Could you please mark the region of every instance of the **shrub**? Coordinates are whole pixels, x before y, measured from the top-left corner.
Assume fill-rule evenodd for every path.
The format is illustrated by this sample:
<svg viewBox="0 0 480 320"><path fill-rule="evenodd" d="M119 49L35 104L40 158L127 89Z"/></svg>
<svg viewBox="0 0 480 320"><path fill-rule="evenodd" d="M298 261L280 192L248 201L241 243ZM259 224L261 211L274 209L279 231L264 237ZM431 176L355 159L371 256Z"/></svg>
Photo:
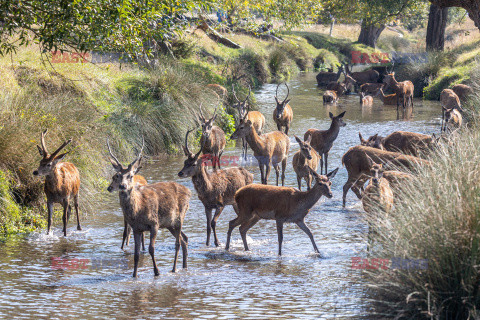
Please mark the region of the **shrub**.
<svg viewBox="0 0 480 320"><path fill-rule="evenodd" d="M288 78L298 70L295 62L291 60L286 52L279 47L272 50L269 57L269 61L268 65L273 76L274 76L275 80L280 81Z"/></svg>

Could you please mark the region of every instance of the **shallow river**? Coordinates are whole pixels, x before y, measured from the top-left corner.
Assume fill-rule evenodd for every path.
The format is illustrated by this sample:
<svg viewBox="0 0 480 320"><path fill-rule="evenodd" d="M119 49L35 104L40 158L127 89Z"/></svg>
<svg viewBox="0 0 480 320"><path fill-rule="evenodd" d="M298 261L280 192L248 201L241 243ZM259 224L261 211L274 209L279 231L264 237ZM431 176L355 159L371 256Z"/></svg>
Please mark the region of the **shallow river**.
<svg viewBox="0 0 480 320"><path fill-rule="evenodd" d="M431 133L439 131L440 109L438 103L415 100L415 113L410 120L396 120L396 107L385 107L376 98L373 107L363 108L359 105L357 96L342 97L338 105L326 107L321 104L321 91L316 87L315 74L303 74L290 82L290 95L294 116L291 128L291 145L286 180L288 186L297 187L296 177L291 165L292 155L299 149L292 134L302 137L308 128L326 129L330 126L329 111L336 115L346 110L345 121L348 125L342 128L329 156L329 170L341 167L332 185L333 199L321 198L306 218L322 255L314 255L310 239L295 225L285 225L283 256L278 258L276 229L274 221L261 221L248 232L248 239L251 251L244 252L237 228L233 234L233 249L228 253L223 250L229 221L236 216L231 206L225 209L216 227L222 247L205 247L206 221L203 207L198 199L190 179L179 179L177 175L183 164L183 157L171 157L151 162L142 172L149 182L173 180L190 187L193 194L183 229L189 238L189 269L170 274L174 251L174 239L167 230L161 231L156 242L156 256L161 275L154 278L150 256L145 252L141 255L138 279L133 279L133 239L125 251L120 250L123 227L123 219L117 195L105 192L104 202L98 204L98 209L83 219L83 231L75 231L75 222L71 218L67 238L62 237L61 222L56 222L53 236L46 236L44 232L10 239L0 245L0 318L14 318L19 319L37 317L55 319L155 318L162 319L187 318L245 319L276 318L282 319L305 318L325 319L330 318L355 319L366 314L369 306L364 294L366 286L360 270L352 269L352 257L366 257L366 237L368 229L362 217L361 204L350 191L345 211L341 205L342 187L346 180L346 171L341 165L341 157L349 147L358 144L358 131L367 136L377 133L384 135L397 130ZM276 84L267 84L255 94L270 129L274 129L272 117ZM224 154L232 159L242 153L239 147L227 150ZM260 180L259 167L251 165L247 168L254 172L256 183ZM278 95L281 100L286 91L283 85ZM272 169L270 184L276 175Z"/></svg>

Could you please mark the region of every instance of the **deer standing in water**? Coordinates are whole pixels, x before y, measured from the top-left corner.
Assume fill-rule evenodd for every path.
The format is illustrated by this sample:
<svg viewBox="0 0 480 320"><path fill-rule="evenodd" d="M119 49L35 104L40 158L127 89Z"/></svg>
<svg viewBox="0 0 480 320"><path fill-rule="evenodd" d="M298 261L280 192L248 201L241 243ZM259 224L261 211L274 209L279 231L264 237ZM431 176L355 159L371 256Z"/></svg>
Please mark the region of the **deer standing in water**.
<svg viewBox="0 0 480 320"><path fill-rule="evenodd" d="M289 93L289 88L286 82L285 84L288 90L286 98L281 102L280 102L277 97L280 84L277 85L275 97L276 107L273 113L273 119L277 126L278 131L282 131L282 127L285 127L285 134L288 135L290 124L293 118L293 111L288 103L291 99L288 99Z"/></svg>
<svg viewBox="0 0 480 320"><path fill-rule="evenodd" d="M390 86L394 91L396 95L397 99L397 114L400 103L400 99L403 99L403 110L411 106L413 110L413 102L414 86L412 82L408 80L402 82L398 82L395 78L395 72L390 72L392 73L387 74L384 79L384 83Z"/></svg>
<svg viewBox="0 0 480 320"><path fill-rule="evenodd" d="M310 169L317 170L318 164L320 157L316 151L310 145L312 137L311 134L306 141L303 141L295 135L295 138L298 143L301 149L295 153L293 157L292 164L295 172L297 176L298 188L301 191L302 178L305 178L307 186L307 190L310 190L313 177L310 172Z"/></svg>
<svg viewBox="0 0 480 320"><path fill-rule="evenodd" d="M265 124L265 117L261 112L257 111L250 111L250 106L247 107L247 103L251 93L251 89L249 86L249 92L245 100L242 101L237 98L234 87L232 84L232 91L235 98L237 102L234 106L238 111L239 115L239 119L243 118L246 120L250 120L255 128L258 134L261 135ZM246 161L247 154L248 144L244 137L242 139L243 156Z"/></svg>
<svg viewBox="0 0 480 320"><path fill-rule="evenodd" d="M213 115L211 119L206 119L202 111L202 107L200 104L200 114L199 118L201 123L202 129L202 135L200 141L202 146L202 150L203 154L208 154L212 155L212 165L214 169L220 168L220 160L224 150L226 144L226 140L224 131L220 127L212 125L217 117L216 113L217 109L216 107Z"/></svg>
<svg viewBox="0 0 480 320"><path fill-rule="evenodd" d="M303 192L290 187L271 186L258 184L252 184L244 187L237 191L235 195L235 201L238 207L236 218L230 221L227 236L226 250L229 250L231 235L234 228L240 225L240 232L243 242L245 250L249 250L246 237L247 231L255 225L260 219L272 220L276 221L279 246L278 247L278 254L281 255L283 238L283 223L296 223L309 237L313 245L315 253L320 253L315 243L313 235L304 220L309 211L318 201L322 195L332 199L331 184L331 180L336 175L338 168L323 177L310 168L310 173L314 176L316 183L310 190Z"/></svg>
<svg viewBox="0 0 480 320"><path fill-rule="evenodd" d="M138 170L143 146L140 152L134 161L125 167L115 158L110 159L112 165L116 172L112 178L112 185L118 186L120 203L125 219L133 230L135 246L134 261L134 267L133 278L137 276L141 240L143 232L150 231L150 236L149 253L152 258L154 273L157 277L159 273L154 254L155 250L154 245L159 228L165 228L169 230L175 238L175 257L172 272L176 272L176 267L180 246L182 247L183 259L183 268L187 268L188 244L188 238L182 231L182 227L186 212L188 210L191 193L187 187L174 182L161 182L143 186L138 186L134 181L135 174Z"/></svg>
<svg viewBox="0 0 480 320"><path fill-rule="evenodd" d="M323 172L323 164L325 159L325 174L327 173L328 167L328 154L334 142L338 136L341 127L347 126L343 120L346 110L339 115L334 117L330 111L329 116L332 121L329 129L325 130L309 129L304 135L304 140L307 140L310 135L312 136L311 145L321 158L320 159L321 175Z"/></svg>
<svg viewBox="0 0 480 320"><path fill-rule="evenodd" d="M369 95L368 94L366 97L364 92L360 92L359 95L360 100L360 104L363 106L372 106L373 104L373 97Z"/></svg>
<svg viewBox="0 0 480 320"><path fill-rule="evenodd" d="M188 149L188 136L191 131L187 131L183 148L184 153L187 158L184 162L184 166L178 174L179 177L191 177L194 186L199 198L204 206L207 219L207 236L206 245L209 246L211 230L213 230L215 247L220 245L216 233L216 223L226 205L231 205L235 208L234 196L236 191L242 187L253 182L253 174L244 168L238 167L217 170L208 173L199 152L195 155ZM215 214L212 221L212 210L215 209Z"/></svg>
<svg viewBox="0 0 480 320"><path fill-rule="evenodd" d="M45 137L47 129L41 135L41 146L37 146L39 152L42 157L38 169L32 173L36 176L45 176L44 190L47 198L48 220L47 234L50 235L53 217L53 207L54 203L60 203L63 207L63 214L62 216L64 237L67 235L67 225L71 211L71 201L73 201L76 213L77 221L77 230L82 230L79 219L78 200L78 195L80 184L80 178L78 169L72 163L60 161L69 153L67 152L60 154L58 153L67 146L73 140L70 139L65 142L55 151L51 154L48 153L45 142Z"/></svg>
<svg viewBox="0 0 480 320"><path fill-rule="evenodd" d="M326 90L323 94L323 98L322 96L323 102L324 104L329 103L334 103L338 102L338 95L336 91L332 90Z"/></svg>

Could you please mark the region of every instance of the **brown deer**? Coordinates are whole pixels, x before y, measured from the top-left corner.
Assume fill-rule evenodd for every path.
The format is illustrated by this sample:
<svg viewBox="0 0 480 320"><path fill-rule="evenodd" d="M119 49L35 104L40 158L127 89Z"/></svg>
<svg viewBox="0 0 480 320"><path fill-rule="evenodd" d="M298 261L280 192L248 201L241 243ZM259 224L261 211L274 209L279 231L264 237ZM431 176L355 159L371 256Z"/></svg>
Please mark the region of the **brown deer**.
<svg viewBox="0 0 480 320"><path fill-rule="evenodd" d="M226 205L231 205L235 207L234 196L236 191L242 187L253 182L253 175L244 168L240 168L234 167L221 170L216 170L210 173L206 169L199 151L197 154L193 154L188 147L188 136L191 130L186 132L185 143L183 150L187 158L184 162L184 166L178 174L179 177L191 177L194 186L199 198L204 206L207 220L207 236L206 245L209 247L211 231L213 230L215 247L220 245L216 233L216 223ZM212 221L212 210L215 209L215 214Z"/></svg>
<svg viewBox="0 0 480 320"><path fill-rule="evenodd" d="M360 86L360 92L365 93L363 94L368 94L372 95L377 94L377 92L381 89L383 89L384 85L383 83L365 83Z"/></svg>
<svg viewBox="0 0 480 320"><path fill-rule="evenodd" d="M250 120L241 119L239 124L230 139L234 139L245 138L250 147L253 151L254 155L258 162L261 174L261 181L263 184L267 184L272 164L276 172L276 183L278 186L279 180L279 165L282 164L282 173L281 175L282 185L284 185L285 176L285 172L290 144L290 141L287 135L279 131L275 131L259 135Z"/></svg>
<svg viewBox="0 0 480 320"><path fill-rule="evenodd" d="M60 161L69 153L67 152L60 154L58 153L67 146L73 140L70 139L65 142L55 151L51 154L48 153L45 142L45 137L47 130L41 133L41 146L37 146L39 152L42 157L38 169L32 173L36 176L45 176L45 180L44 189L47 199L48 219L47 234L50 234L53 217L53 207L54 203L60 203L63 207L63 217L62 215L64 237L67 235L67 225L71 211L71 202L73 199L73 204L75 208L77 220L77 230L82 230L79 219L78 200L78 195L80 184L80 178L78 169L72 163Z"/></svg>
<svg viewBox="0 0 480 320"><path fill-rule="evenodd" d="M378 82L380 76L379 72L373 69L366 70L366 71L355 72L351 72L351 68L347 65L345 69L346 70L346 74L350 76L356 81L358 85L361 85L367 83L374 83Z"/></svg>
<svg viewBox="0 0 480 320"><path fill-rule="evenodd" d="M309 129L304 135L304 141L308 140L310 135L312 136L311 145L314 149L320 156L320 173L323 174L323 164L325 159L325 173L327 173L328 167L328 154L334 142L338 136L341 127L347 126L343 120L346 110L339 115L334 117L330 111L329 116L332 121L329 129L325 130Z"/></svg>
<svg viewBox="0 0 480 320"><path fill-rule="evenodd" d="M346 204L346 195L351 188L360 200L362 197L363 186L369 175L371 167L369 157L376 163L387 163L390 165L401 167L407 170L414 170L417 164L426 165L430 163L429 161L416 157L396 152L392 152L364 146L356 146L350 148L344 155L342 158L342 163L346 168L348 173L348 177L347 181L343 187L343 208Z"/></svg>
<svg viewBox="0 0 480 320"><path fill-rule="evenodd" d="M318 201L322 195L332 199L331 184L331 180L336 175L338 168L323 177L310 168L310 173L314 176L316 183L310 190L303 192L290 187L269 186L257 184L252 184L244 187L237 191L235 195L235 200L238 206L237 217L230 221L227 236L226 250L228 251L232 232L234 228L240 225L240 232L243 242L245 250L249 250L246 237L247 231L257 223L261 219L272 220L276 221L279 246L278 247L278 254L281 255L283 238L283 223L294 223L309 236L314 248L315 253L320 253L315 243L313 235L304 220L310 210Z"/></svg>
<svg viewBox="0 0 480 320"><path fill-rule="evenodd" d="M385 95L383 91L383 88L380 88L375 95L381 99L384 105L396 105L397 103L397 94L394 93L394 94ZM402 102L403 104L403 100L401 100Z"/></svg>
<svg viewBox="0 0 480 320"><path fill-rule="evenodd" d="M442 108L442 121L441 126L443 129L443 122L445 117L444 112L445 109L452 109L454 108L462 112L463 112L463 110L461 106L460 100L456 93L451 89L443 89L440 95L440 100Z"/></svg>
<svg viewBox="0 0 480 320"><path fill-rule="evenodd" d="M331 72L332 71L326 72L319 72L316 76L316 78L318 86L323 86L328 84L333 81L333 82L337 82L340 77L340 76L344 70L342 64L338 69L337 73Z"/></svg>
<svg viewBox="0 0 480 320"><path fill-rule="evenodd" d="M452 87L452 89L456 94L459 98L461 102L466 102L469 96L473 95L474 92L472 87L469 86L464 84L457 84Z"/></svg>
<svg viewBox="0 0 480 320"><path fill-rule="evenodd" d="M412 82L408 80L407 81L399 82L395 79L395 73L391 72L386 75L384 79L384 83L390 86L394 91L397 97L397 111L398 113L398 108L400 104L400 99L403 99L403 110L411 106L413 110L413 100L414 86Z"/></svg>
<svg viewBox="0 0 480 320"><path fill-rule="evenodd" d="M216 113L217 109L216 107L213 115L211 119L206 119L202 111L202 107L200 104L200 114L199 118L200 118L202 129L202 135L200 141L201 145L203 146L202 150L203 154L208 154L212 155L212 165L214 169L220 168L220 161L226 144L226 140L224 131L220 127L212 125L217 117Z"/></svg>
<svg viewBox="0 0 480 320"><path fill-rule="evenodd" d="M124 217L124 229L122 242L121 249L124 250L124 245L128 246L129 244L131 229L127 222L126 217ZM144 177L140 175L135 174L133 178L133 184L138 187L147 185L148 183ZM120 180L115 180L108 186L107 191L109 192L120 191L119 184ZM117 164L121 162L116 158L111 149L108 138L107 141L107 145L110 156ZM144 233L142 233L142 250L145 251L144 238ZM142 162L140 158L136 173L141 169L140 163Z"/></svg>
<svg viewBox="0 0 480 320"><path fill-rule="evenodd" d="M242 101L237 98L233 84L232 85L232 89L233 95L237 102L234 106L238 111L239 115L239 119L246 118L244 119L252 121L253 125L256 129L257 133L261 135L266 122L264 116L261 112L257 111L250 111L250 106L247 107L247 103L251 93L251 89L249 85L249 92L246 99ZM246 160L247 154L248 145L245 139L242 139L242 150L244 159Z"/></svg>
<svg viewBox="0 0 480 320"><path fill-rule="evenodd" d="M288 99L289 93L289 88L286 82L287 91L287 95L284 100L280 102L277 97L278 93L278 89L280 84L277 85L275 97L276 107L273 113L273 119L277 126L278 131L282 131L282 127L285 127L285 134L288 135L290 124L293 118L293 111L288 103L291 99Z"/></svg>
<svg viewBox="0 0 480 320"><path fill-rule="evenodd" d="M379 137L378 134L371 137L367 140L365 140L360 136L361 145L368 146L393 152L398 152L418 157L424 157L427 153L435 145L435 140L433 136L418 133L401 131L396 131L386 137Z"/></svg>
<svg viewBox="0 0 480 320"><path fill-rule="evenodd" d="M366 140L365 140L360 132L359 133L360 145L365 146L367 146L384 150L384 148L382 142L384 138L375 133L375 135L370 137Z"/></svg>
<svg viewBox="0 0 480 320"><path fill-rule="evenodd" d="M298 189L301 191L302 178L304 178L306 182L308 191L311 188L312 176L310 172L310 168L316 171L320 157L318 154L310 145L312 138L310 134L306 141L303 141L295 135L295 138L299 145L301 149L295 153L293 157L292 164L297 177Z"/></svg>
<svg viewBox="0 0 480 320"><path fill-rule="evenodd" d="M329 103L334 103L338 102L338 96L336 91L330 90L326 90L323 94L323 102L324 104Z"/></svg>
<svg viewBox="0 0 480 320"><path fill-rule="evenodd" d="M442 106L442 110L445 118L445 121L442 128L442 132L446 132L447 131L452 132L461 127L463 123L463 118L460 112L455 108L448 109Z"/></svg>
<svg viewBox="0 0 480 320"><path fill-rule="evenodd" d="M326 87L327 91L326 92L333 91L335 92L337 96L340 96L344 94L347 90L346 84L344 83L334 82L330 82ZM325 93L324 92L324 97L325 95Z"/></svg>
<svg viewBox="0 0 480 320"><path fill-rule="evenodd" d="M360 104L363 106L372 106L373 104L373 97L369 95L368 94L366 97L364 92L360 92L359 95L360 100Z"/></svg>
<svg viewBox="0 0 480 320"><path fill-rule="evenodd" d="M143 232L150 231L150 236L149 253L152 258L155 277L159 275L158 267L157 267L154 254L155 250L154 245L159 228L165 228L169 230L175 238L175 254L172 272L176 272L176 267L180 246L182 247L183 261L183 268L187 268L188 244L188 238L182 231L182 227L185 215L189 207L189 202L191 195L190 190L186 187L175 182L161 182L142 186L138 186L134 181L135 174L138 170L140 160L143 146L139 154L134 161L125 167L115 158L110 159L112 165L116 172L112 178L112 185L118 185L120 203L125 218L127 222L131 227L133 231L135 247L134 260L134 267L133 278L137 276L141 240Z"/></svg>

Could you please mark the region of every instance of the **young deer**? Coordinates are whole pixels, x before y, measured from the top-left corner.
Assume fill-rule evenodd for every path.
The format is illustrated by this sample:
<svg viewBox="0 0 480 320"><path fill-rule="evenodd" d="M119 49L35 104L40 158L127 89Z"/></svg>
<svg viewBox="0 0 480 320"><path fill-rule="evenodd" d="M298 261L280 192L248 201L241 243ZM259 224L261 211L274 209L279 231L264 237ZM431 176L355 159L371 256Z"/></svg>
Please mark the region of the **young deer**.
<svg viewBox="0 0 480 320"><path fill-rule="evenodd" d="M125 168L116 158L110 158L111 163L116 172L112 178L112 185L118 185L120 203L125 219L133 230L135 246L134 261L134 268L133 277L137 277L137 272L139 259L141 239L144 231L150 231L150 236L149 253L152 258L155 277L159 275L154 255L155 249L155 241L159 228L165 228L169 230L176 239L175 246L175 257L172 272L176 272L176 267L180 245L182 246L183 260L183 268L187 268L188 242L188 238L182 231L182 227L186 212L188 210L191 193L187 187L174 182L161 182L144 186L137 186L134 182L133 178L138 169L143 147L137 158Z"/></svg>
<svg viewBox="0 0 480 320"><path fill-rule="evenodd" d="M220 127L212 125L214 122L217 116L216 112L218 108L215 108L214 114L211 119L206 119L203 114L202 110L202 106L200 104L200 118L202 129L202 135L200 141L202 146L202 150L203 154L212 154L212 165L214 169L220 168L220 159L223 153L226 144L226 140L224 131Z"/></svg>
<svg viewBox="0 0 480 320"><path fill-rule="evenodd" d="M387 74L384 79L384 83L390 86L396 94L397 98L396 106L397 104L397 111L398 113L398 108L400 104L400 99L403 99L403 110L411 106L413 110L413 100L414 86L412 82L408 80L401 82L397 82L395 78L395 72L390 72L392 73Z"/></svg>
<svg viewBox="0 0 480 320"><path fill-rule="evenodd" d="M128 246L130 238L131 228L128 224L125 215L124 218L124 229L122 242L121 249L124 250L124 245ZM133 178L133 184L138 187L147 185L148 183L144 177L136 174L141 168L140 164L142 159L140 159L138 164L137 169ZM120 191L119 185L120 179L115 181L111 181L113 182L108 186L107 191L109 192ZM107 145L110 156L116 163L120 163L113 153L110 146L108 138L107 140ZM142 250L145 251L144 238L144 233L142 233Z"/></svg>
<svg viewBox="0 0 480 320"><path fill-rule="evenodd" d="M341 127L347 126L343 120L346 110L339 115L334 117L330 111L329 116L332 121L329 129L325 130L309 129L304 135L304 140L308 140L309 135L313 136L310 144L319 155L320 157L320 161L321 175L323 172L323 163L325 159L325 174L327 173L328 167L328 154L333 145L333 141L334 142L338 136Z"/></svg>
<svg viewBox="0 0 480 320"><path fill-rule="evenodd" d="M263 184L267 184L272 164L276 172L276 183L278 186L279 180L279 165L281 162L282 168L282 173L281 175L282 185L284 185L285 176L285 172L290 144L290 141L288 137L285 133L279 131L275 131L259 135L250 120L241 119L239 124L230 139L234 139L245 138L250 147L253 151L254 155L258 162L261 174L261 181Z"/></svg>
<svg viewBox="0 0 480 320"><path fill-rule="evenodd" d="M361 191L363 191L363 186L369 175L371 167L369 157L376 163L387 163L405 168L407 170L414 170L417 164L426 165L430 163L429 161L416 157L395 152L392 152L364 146L356 146L350 148L344 155L342 158L342 164L344 164L348 173L348 177L347 181L343 187L343 208L346 204L346 195L350 189L350 187L360 200L362 198Z"/></svg>
<svg viewBox="0 0 480 320"><path fill-rule="evenodd" d="M442 127L442 131L445 132L447 131L452 132L461 127L463 123L463 118L460 112L455 108L448 109L442 106L443 113L445 118L445 122Z"/></svg>
<svg viewBox="0 0 480 320"><path fill-rule="evenodd" d="M364 92L360 92L359 95L360 100L360 104L363 106L372 106L373 104L373 97L369 95L368 94L366 97Z"/></svg>
<svg viewBox="0 0 480 320"><path fill-rule="evenodd" d="M382 88L380 88L375 95L381 99L384 105L396 105L397 103L397 94L395 94L385 95Z"/></svg>
<svg viewBox="0 0 480 320"><path fill-rule="evenodd" d="M54 203L60 203L63 207L63 217L62 215L64 237L67 235L67 225L71 211L71 204L72 199L75 208L77 220L77 230L82 230L79 219L78 200L78 195L80 184L80 178L78 169L72 163L60 161L69 153L67 152L60 154L58 153L67 146L73 140L70 139L63 143L56 151L51 154L48 153L45 142L45 137L47 129L41 135L41 147L37 145L38 151L42 157L38 169L32 173L36 176L45 176L44 190L47 198L48 220L47 234L50 234L53 217L53 207Z"/></svg>
<svg viewBox="0 0 480 320"><path fill-rule="evenodd" d="M338 96L336 91L330 90L326 90L323 94L323 102L324 104L329 103L334 103L338 102Z"/></svg>
<svg viewBox="0 0 480 320"><path fill-rule="evenodd" d="M306 141L303 141L295 135L295 138L298 143L301 149L295 153L293 157L292 164L295 172L297 176L298 188L301 191L302 178L306 178L305 179L307 186L307 190L311 189L312 176L310 173L310 168L316 171L320 157L316 151L310 146L312 136L310 135Z"/></svg>
<svg viewBox="0 0 480 320"><path fill-rule="evenodd" d="M238 111L239 115L239 119L245 118L245 120L250 120L255 128L257 133L261 135L266 122L264 116L261 112L257 111L250 111L250 106L247 107L247 102L249 97L251 93L251 89L249 86L249 92L246 99L242 101L237 98L234 87L232 83L232 91L235 98L237 102L234 106ZM242 142L242 146L243 156L246 161L248 145L245 139L243 137Z"/></svg>
<svg viewBox="0 0 480 320"><path fill-rule="evenodd" d="M245 250L249 250L246 237L247 231L257 223L261 219L276 220L278 239L279 245L277 254L281 255L282 244L283 240L283 223L296 223L309 237L313 245L315 252L319 253L312 234L310 230L305 223L304 219L311 209L323 195L328 198L332 198L331 185L331 181L337 172L338 168L325 176L318 175L314 170L310 169L310 173L315 177L316 183L310 190L303 192L290 187L283 187L253 184L244 187L237 191L235 195L235 200L238 206L237 217L229 222L229 226L227 237L226 250L229 250L231 235L234 228L240 225L240 232L243 242Z"/></svg>
<svg viewBox="0 0 480 320"><path fill-rule="evenodd" d="M207 219L207 236L206 245L209 246L211 230L213 230L215 247L220 245L216 233L216 223L225 206L230 205L235 207L234 196L236 191L242 187L253 182L253 175L244 168L237 167L218 170L208 173L201 157L199 157L200 153L194 154L188 149L188 136L191 131L187 131L183 148L185 154L187 158L184 162L184 166L178 174L179 177L192 177L192 181L199 198L204 206ZM212 210L215 209L215 214L212 221Z"/></svg>
<svg viewBox="0 0 480 320"><path fill-rule="evenodd" d="M360 92L365 93L363 94L368 94L372 95L377 94L378 91L384 87L384 84L382 83L365 83L360 86Z"/></svg>
<svg viewBox="0 0 480 320"><path fill-rule="evenodd" d="M371 177L362 197L362 202L365 212L371 213L379 209L387 213L392 210L394 196L388 180L383 177L384 172L383 165L375 163L372 159L369 158L371 164L370 173L370 177Z"/></svg>
<svg viewBox="0 0 480 320"><path fill-rule="evenodd" d="M457 84L452 87L452 89L456 94L459 98L461 102L465 102L468 98L471 94L472 96L474 92L473 88L467 85L463 84Z"/></svg>
<svg viewBox="0 0 480 320"><path fill-rule="evenodd" d="M451 89L445 89L441 91L440 100L442 108L442 121L441 126L443 129L443 122L445 119L445 110L450 109L456 109L462 112L463 112L463 110L461 106L460 100L456 93Z"/></svg>
<svg viewBox="0 0 480 320"><path fill-rule="evenodd" d="M285 127L285 134L288 135L290 124L293 118L293 111L288 103L291 99L288 99L289 93L289 88L286 82L285 84L288 90L286 98L281 102L279 101L277 96L278 94L278 89L280 84L277 85L275 97L276 107L273 113L273 119L277 126L278 131L282 131L282 127Z"/></svg>

